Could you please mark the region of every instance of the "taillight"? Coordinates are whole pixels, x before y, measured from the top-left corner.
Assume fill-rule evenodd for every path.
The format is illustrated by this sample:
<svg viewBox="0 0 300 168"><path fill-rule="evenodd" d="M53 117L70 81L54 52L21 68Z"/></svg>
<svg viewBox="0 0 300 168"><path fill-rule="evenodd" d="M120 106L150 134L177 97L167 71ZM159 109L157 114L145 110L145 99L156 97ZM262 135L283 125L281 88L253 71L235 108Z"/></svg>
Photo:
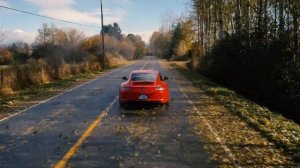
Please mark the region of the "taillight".
<svg viewBox="0 0 300 168"><path fill-rule="evenodd" d="M158 91L161 91L166 90L162 87L156 87L157 92Z"/></svg>
<svg viewBox="0 0 300 168"><path fill-rule="evenodd" d="M121 89L120 89L122 92L126 91L130 91L132 89L129 87L121 87Z"/></svg>

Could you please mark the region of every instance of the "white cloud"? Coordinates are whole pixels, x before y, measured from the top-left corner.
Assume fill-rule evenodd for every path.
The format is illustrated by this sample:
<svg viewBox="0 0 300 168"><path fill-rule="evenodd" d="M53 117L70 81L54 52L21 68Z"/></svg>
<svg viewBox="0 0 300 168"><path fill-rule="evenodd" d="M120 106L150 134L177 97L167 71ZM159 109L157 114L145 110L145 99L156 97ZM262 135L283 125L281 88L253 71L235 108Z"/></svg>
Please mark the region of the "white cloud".
<svg viewBox="0 0 300 168"><path fill-rule="evenodd" d="M70 8L61 8L53 9L55 8L51 8L49 9L43 9L41 12L41 14L52 17L57 18L64 20L70 21L83 23L87 23L100 24L101 22L99 21L102 21L98 18L88 13L81 12Z"/></svg>
<svg viewBox="0 0 300 168"><path fill-rule="evenodd" d="M28 2L39 7L39 13L47 16L64 20L75 22L79 22L85 24L100 25L101 22L100 17L100 13L99 8L96 8L90 12L84 12L77 9L73 6L76 4L76 0L25 0ZM105 14L104 20L105 24L109 24L115 22L119 22L122 20L126 13L123 9L104 9L104 16ZM130 2L129 0L121 0L123 1Z"/></svg>
<svg viewBox="0 0 300 168"><path fill-rule="evenodd" d="M73 0L25 0L28 2L35 5L45 9L46 8L60 8L69 7L75 4L75 1Z"/></svg>
<svg viewBox="0 0 300 168"><path fill-rule="evenodd" d="M5 6L9 7L10 6L8 2L3 0L0 0L0 4L1 6Z"/></svg>
<svg viewBox="0 0 300 168"><path fill-rule="evenodd" d="M117 2L124 5L126 4L130 4L134 3L130 0L116 0Z"/></svg>
<svg viewBox="0 0 300 168"><path fill-rule="evenodd" d="M29 43L29 44L33 42L36 36L36 33L30 32L26 32L21 29L17 29L10 31L4 30L0 33L4 35L1 36L0 44L9 44L20 41L24 42Z"/></svg>
<svg viewBox="0 0 300 168"><path fill-rule="evenodd" d="M20 34L24 33L24 31L20 29L15 29L13 32L13 33Z"/></svg>
<svg viewBox="0 0 300 168"><path fill-rule="evenodd" d="M101 13L97 11L91 12L84 12L78 11L68 7L69 8L59 8L55 9L51 8L42 10L41 14L60 19L70 21L84 23L88 24L99 25L101 24L100 14ZM117 9L111 10L107 9L103 11L105 16L104 19L105 24L110 24L114 22L120 22L125 14L125 11L121 9Z"/></svg>

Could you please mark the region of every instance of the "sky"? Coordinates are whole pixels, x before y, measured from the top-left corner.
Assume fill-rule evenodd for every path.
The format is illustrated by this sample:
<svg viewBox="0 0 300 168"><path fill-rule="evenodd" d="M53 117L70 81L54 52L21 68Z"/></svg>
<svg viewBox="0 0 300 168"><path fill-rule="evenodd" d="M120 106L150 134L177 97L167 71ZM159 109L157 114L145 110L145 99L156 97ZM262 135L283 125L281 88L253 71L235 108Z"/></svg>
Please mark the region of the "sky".
<svg viewBox="0 0 300 168"><path fill-rule="evenodd" d="M117 22L120 26L124 34L132 33L141 36L145 42L148 42L152 32L158 30L162 23L162 18L166 13L170 13L174 18L179 17L184 14L187 4L189 0L103 0L104 16L104 23L105 25ZM100 10L100 0L0 0L0 6L4 6L42 15L55 18L93 26L101 27ZM76 28L83 31L87 37L100 33L100 29L81 26L71 24L48 19L8 10L0 7L0 32L1 30L0 44L7 44L18 41L32 43L37 35L37 31L43 23L53 24L62 28L69 27Z"/></svg>

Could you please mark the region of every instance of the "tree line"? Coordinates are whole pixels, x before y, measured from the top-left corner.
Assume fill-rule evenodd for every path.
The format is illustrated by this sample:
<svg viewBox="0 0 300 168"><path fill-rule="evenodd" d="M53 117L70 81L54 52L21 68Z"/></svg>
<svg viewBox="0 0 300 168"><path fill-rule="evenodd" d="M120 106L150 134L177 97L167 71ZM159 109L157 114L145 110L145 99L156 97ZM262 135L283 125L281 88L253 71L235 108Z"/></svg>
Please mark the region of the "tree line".
<svg viewBox="0 0 300 168"><path fill-rule="evenodd" d="M175 56L185 55L190 61L189 66L216 81L230 87L243 94L259 102L283 113L288 114L300 119L300 72L299 23L300 1L295 0L190 0L190 14L184 19L180 19L173 21L170 31L159 30L152 35L151 42L152 50L161 56L169 59Z"/></svg>
<svg viewBox="0 0 300 168"><path fill-rule="evenodd" d="M0 47L0 65L23 64L30 58L36 59L45 58L50 55L54 57L54 56L50 54L52 51L61 52L59 58L67 62L79 62L89 55L97 56L102 52L101 43L102 43L100 35L95 35L90 37L86 37L82 31L72 28L59 28L52 24L43 24L39 30L38 28L38 34L33 44L28 44L20 41L12 44L6 47ZM140 36L132 34L124 35L121 29L117 23L113 23L113 25L104 25L103 30L105 34L105 42L107 46L105 52L109 55L113 54L121 56L128 60L141 58L145 53L145 43ZM73 52L72 53L72 50L77 50ZM74 53L74 52L78 52L78 54Z"/></svg>
<svg viewBox="0 0 300 168"><path fill-rule="evenodd" d="M66 78L80 73L84 73L91 70L102 70L100 59L102 53L102 39L101 34L88 37L81 31L73 28L60 28L52 24L43 24L38 30L38 34L33 44L29 44L22 42L17 42L5 47L0 47L0 65L6 65L11 67L1 71L0 78L0 94L6 94L29 86L33 84L42 84L54 80ZM140 59L145 55L145 43L140 36L132 34L126 35L123 34L121 29L117 23L112 24L114 25L105 25L101 31L104 31L105 50L106 60L108 67L116 66L126 60Z"/></svg>

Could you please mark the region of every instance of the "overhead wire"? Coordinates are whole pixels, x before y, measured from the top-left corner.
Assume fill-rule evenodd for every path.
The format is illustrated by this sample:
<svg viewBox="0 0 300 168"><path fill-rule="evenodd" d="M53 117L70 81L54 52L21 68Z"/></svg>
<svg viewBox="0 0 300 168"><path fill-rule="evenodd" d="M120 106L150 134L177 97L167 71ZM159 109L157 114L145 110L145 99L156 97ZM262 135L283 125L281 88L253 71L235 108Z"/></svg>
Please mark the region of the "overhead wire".
<svg viewBox="0 0 300 168"><path fill-rule="evenodd" d="M69 21L65 20L52 17L47 16L34 13L22 10L9 7L1 5L0 4L0 8L2 8L18 12L23 13L30 15L32 15L40 17L49 19L58 21L67 23L76 25L88 27L93 28L97 28L101 29L101 27L90 25L79 23L71 21Z"/></svg>

